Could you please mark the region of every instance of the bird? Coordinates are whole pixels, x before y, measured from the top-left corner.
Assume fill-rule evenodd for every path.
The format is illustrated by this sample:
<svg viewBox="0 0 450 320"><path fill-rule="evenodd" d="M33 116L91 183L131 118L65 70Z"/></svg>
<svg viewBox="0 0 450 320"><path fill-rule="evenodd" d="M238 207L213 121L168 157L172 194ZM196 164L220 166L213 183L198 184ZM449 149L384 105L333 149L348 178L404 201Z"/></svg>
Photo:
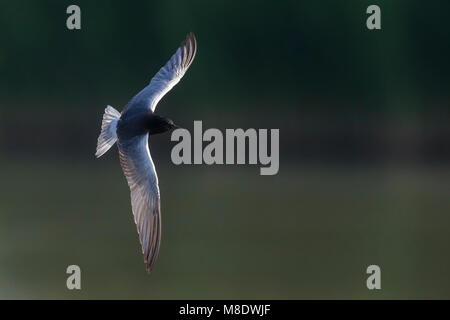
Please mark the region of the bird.
<svg viewBox="0 0 450 320"><path fill-rule="evenodd" d="M138 233L147 272L152 270L159 253L161 238L161 221L160 194L158 178L148 145L149 136L169 131L178 128L171 119L156 114L155 110L158 103L163 97L168 92L179 82L193 62L197 49L197 42L195 36L191 31L170 59L156 74L151 80L149 84L132 98L120 113L114 108L108 105L104 112L101 125L101 131L97 141L97 146L95 155L98 159L104 154L117 142L120 164L130 189L131 207Z"/></svg>

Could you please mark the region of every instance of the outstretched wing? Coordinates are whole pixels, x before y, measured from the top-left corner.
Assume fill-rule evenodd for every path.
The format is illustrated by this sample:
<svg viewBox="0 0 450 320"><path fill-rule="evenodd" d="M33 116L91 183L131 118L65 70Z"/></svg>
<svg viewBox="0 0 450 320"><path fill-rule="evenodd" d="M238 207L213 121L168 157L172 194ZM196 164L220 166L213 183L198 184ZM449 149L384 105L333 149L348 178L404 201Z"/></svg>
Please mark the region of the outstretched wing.
<svg viewBox="0 0 450 320"><path fill-rule="evenodd" d="M134 218L137 228L147 270L151 270L158 256L161 234L160 198L157 174L148 147L148 134L144 134L128 140L118 142L120 162L131 192L131 202Z"/></svg>
<svg viewBox="0 0 450 320"><path fill-rule="evenodd" d="M136 95L128 104L124 111L124 112L128 109L150 109L153 113L157 104L163 96L177 84L183 76L191 64L195 56L197 47L196 43L196 39L193 33L189 33L178 49L168 62L158 72L152 79L149 85Z"/></svg>

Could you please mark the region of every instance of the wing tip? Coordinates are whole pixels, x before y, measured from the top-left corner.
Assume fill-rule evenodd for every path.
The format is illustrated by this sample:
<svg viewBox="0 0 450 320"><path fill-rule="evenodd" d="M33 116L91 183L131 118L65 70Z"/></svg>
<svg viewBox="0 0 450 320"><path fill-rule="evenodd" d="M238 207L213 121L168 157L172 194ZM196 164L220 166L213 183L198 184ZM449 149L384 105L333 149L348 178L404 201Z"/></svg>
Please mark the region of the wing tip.
<svg viewBox="0 0 450 320"><path fill-rule="evenodd" d="M196 54L197 47L197 43L195 35L193 32L189 32L186 37L182 42L180 46L180 48L185 48L186 50L185 52L183 49L183 63L185 68L187 69L191 64Z"/></svg>
<svg viewBox="0 0 450 320"><path fill-rule="evenodd" d="M189 32L186 36L186 38L182 41L181 46L185 45L187 43L193 41L191 42L196 43L196 38L194 33L193 32Z"/></svg>
<svg viewBox="0 0 450 320"><path fill-rule="evenodd" d="M155 254L147 259L144 258L144 262L147 273L150 273L153 269L154 266L157 259L158 253Z"/></svg>

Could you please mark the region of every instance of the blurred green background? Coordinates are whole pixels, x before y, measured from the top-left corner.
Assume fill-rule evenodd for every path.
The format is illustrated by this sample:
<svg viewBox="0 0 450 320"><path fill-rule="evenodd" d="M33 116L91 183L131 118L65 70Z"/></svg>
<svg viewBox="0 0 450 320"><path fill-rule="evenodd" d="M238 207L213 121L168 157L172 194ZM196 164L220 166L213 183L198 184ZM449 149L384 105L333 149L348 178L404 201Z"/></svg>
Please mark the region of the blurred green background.
<svg viewBox="0 0 450 320"><path fill-rule="evenodd" d="M0 186L0 298L208 299L219 298L316 299L371 299L450 298L450 124L450 28L448 24L449 1L386 1L176 1L0 1L0 163L2 182ZM203 128L280 128L280 170L277 176L260 176L258 166L174 166L170 159L170 134L151 137L150 148L160 179L163 227L161 251L153 273L146 274L130 206L129 191L121 171L115 147L98 161L94 156L103 110L108 103L121 110L131 97L143 88L191 30L199 40L196 60L180 83L160 102L157 112L190 129L194 120L203 120ZM374 263L382 267L382 290L370 292L366 287L366 267ZM73 263L82 269L82 291L69 291L66 287L66 268ZM74 32L66 29L66 8L72 3L81 7L82 29ZM382 31L368 31L366 9L372 3L382 7Z"/></svg>

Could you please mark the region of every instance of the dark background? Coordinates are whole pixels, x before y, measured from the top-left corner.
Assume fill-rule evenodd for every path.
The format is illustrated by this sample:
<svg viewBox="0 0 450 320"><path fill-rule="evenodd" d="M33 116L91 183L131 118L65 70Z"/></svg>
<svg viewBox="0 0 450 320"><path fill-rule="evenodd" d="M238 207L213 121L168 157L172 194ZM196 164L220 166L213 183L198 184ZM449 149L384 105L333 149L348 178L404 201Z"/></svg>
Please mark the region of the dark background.
<svg viewBox="0 0 450 320"><path fill-rule="evenodd" d="M1 1L0 6L0 159L2 182L0 186L0 298L266 298L270 299L329 298L450 298L449 256L450 234L450 53L449 1L248 1ZM132 96L143 88L191 30L197 35L198 49L195 61L181 82L161 101L156 111L190 130L194 120L203 120L203 128L280 128L280 170L277 176L260 176L258 166L174 166L170 159L170 134L152 137L149 145L159 175L162 201L163 231L160 255L153 273L146 274L131 213L128 188L121 172L115 147L98 161L94 156L103 110L108 103L120 111ZM66 290L66 266L76 264L82 268L82 291ZM375 263L382 269L382 290L375 292L366 289L366 268ZM382 7L382 30L371 31L366 28L366 8L373 3ZM81 7L82 29L73 31L66 29L66 7L73 3Z"/></svg>

